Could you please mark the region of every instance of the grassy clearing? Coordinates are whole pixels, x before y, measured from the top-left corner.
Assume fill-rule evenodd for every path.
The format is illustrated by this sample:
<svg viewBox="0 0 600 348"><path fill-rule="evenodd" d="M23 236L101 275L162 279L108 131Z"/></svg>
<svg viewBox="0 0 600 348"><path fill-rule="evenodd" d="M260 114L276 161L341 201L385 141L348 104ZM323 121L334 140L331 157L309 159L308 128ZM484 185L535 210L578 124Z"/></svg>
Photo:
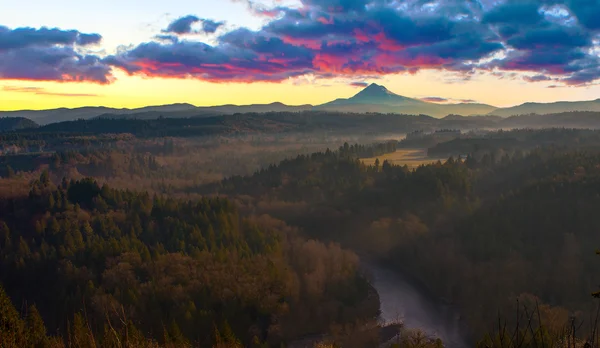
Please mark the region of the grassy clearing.
<svg viewBox="0 0 600 348"><path fill-rule="evenodd" d="M435 162L439 160L444 161L447 159L443 158L435 158L427 157L427 149L398 149L396 152L387 154L380 156L370 158L362 159L362 162L368 165L373 165L378 157L381 165L385 159L392 164L397 165L407 165L410 169L415 168L421 165Z"/></svg>

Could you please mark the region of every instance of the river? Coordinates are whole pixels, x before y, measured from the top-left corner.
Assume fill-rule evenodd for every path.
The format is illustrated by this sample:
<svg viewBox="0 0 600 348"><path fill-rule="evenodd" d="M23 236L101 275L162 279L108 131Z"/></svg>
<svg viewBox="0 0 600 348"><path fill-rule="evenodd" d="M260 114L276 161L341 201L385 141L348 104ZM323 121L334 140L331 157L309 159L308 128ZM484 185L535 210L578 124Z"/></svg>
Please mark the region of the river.
<svg viewBox="0 0 600 348"><path fill-rule="evenodd" d="M423 294L419 292L417 288L403 278L399 273L389 270L370 262L363 261L362 265L372 277L372 282L380 297L381 320L385 322L403 322L406 328L420 329L430 336L440 338L446 348L464 348L468 346L461 332L458 314L446 306L439 305Z"/></svg>

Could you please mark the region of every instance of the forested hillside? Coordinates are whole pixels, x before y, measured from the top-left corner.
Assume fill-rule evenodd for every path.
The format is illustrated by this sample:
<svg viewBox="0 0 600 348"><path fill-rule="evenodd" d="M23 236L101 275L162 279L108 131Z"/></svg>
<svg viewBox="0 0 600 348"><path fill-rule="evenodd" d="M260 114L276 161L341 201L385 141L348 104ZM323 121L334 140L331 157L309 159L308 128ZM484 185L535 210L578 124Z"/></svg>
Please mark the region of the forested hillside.
<svg viewBox="0 0 600 348"><path fill-rule="evenodd" d="M398 272L431 297L458 310L468 343L474 344L488 335L493 342L500 318L509 327L523 324L514 311L536 311L535 332L522 331L533 348L542 339L559 343L568 334L580 343L590 338L595 309L591 294L598 289L596 248L600 248L600 221L595 213L600 187L600 131L579 129L560 129L466 132L443 128L432 133L416 132L404 140L359 144L314 133L241 137L169 138L139 138L115 134L53 136L46 132L25 141L15 133L3 139L31 147L35 144L65 149L0 156L0 265L2 338L22 347L39 341L76 346L83 336L101 346L111 346L111 340L137 340L140 345L213 346L280 346L310 338L362 347L375 346L383 336L393 337L377 331L378 296L354 251ZM376 160L367 165L360 159L382 156L412 145L430 144L429 152L449 159L415 167ZM401 347L431 347L441 344L418 333L405 334ZM578 330L564 329L583 321L587 326Z"/></svg>
<svg viewBox="0 0 600 348"><path fill-rule="evenodd" d="M265 217L241 217L229 200L208 198L192 202L150 196L146 193L114 190L105 185L101 187L90 179L52 184L45 171L26 194L0 200L0 280L13 302L34 304L44 319L49 332L64 332L76 313L83 314L92 331L103 333L111 324L121 326L122 321L162 343L167 339L203 345L216 344L214 330L224 331L245 343L262 342L276 343L325 329L332 323L342 323L375 316L379 305L368 283L358 272L356 256L335 246L304 240L282 222Z"/></svg>
<svg viewBox="0 0 600 348"><path fill-rule="evenodd" d="M40 127L37 123L26 118L18 117L0 117L0 132L16 131L17 130L33 128Z"/></svg>

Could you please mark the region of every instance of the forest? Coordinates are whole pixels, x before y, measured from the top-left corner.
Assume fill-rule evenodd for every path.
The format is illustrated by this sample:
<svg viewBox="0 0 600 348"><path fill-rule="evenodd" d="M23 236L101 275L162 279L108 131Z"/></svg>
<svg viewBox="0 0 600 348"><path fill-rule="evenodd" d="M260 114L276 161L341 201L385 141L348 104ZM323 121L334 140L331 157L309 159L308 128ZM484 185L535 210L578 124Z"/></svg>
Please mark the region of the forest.
<svg viewBox="0 0 600 348"><path fill-rule="evenodd" d="M404 276L430 297L459 311L466 341L473 346L523 347L599 345L595 325L598 305L591 295L600 288L597 276L600 219L596 213L600 189L600 130L566 128L483 130L410 126L409 136L350 133L343 135L326 131L288 131L278 126L268 131L248 125L225 133L204 132L224 124L206 117L183 133L174 120L107 120L76 121L1 133L0 178L0 340L5 347L290 347L304 339L316 337L323 343L345 347L374 347L396 336L395 347L438 347L445 343L418 331L397 330L376 322L382 308L371 275L360 266L364 257ZM367 166L361 160L416 147L425 148L430 156L448 158L412 169L383 160ZM502 337L507 330L513 337L510 343Z"/></svg>

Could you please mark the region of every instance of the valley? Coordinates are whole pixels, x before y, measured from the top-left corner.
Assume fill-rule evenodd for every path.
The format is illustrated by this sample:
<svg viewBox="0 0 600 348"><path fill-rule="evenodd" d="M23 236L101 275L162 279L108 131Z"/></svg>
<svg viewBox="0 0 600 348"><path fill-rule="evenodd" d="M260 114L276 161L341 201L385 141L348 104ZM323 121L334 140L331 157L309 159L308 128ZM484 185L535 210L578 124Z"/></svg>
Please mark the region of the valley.
<svg viewBox="0 0 600 348"><path fill-rule="evenodd" d="M600 28L600 0L230 0L108 1L30 0L0 2L0 348L600 348Z"/></svg>

